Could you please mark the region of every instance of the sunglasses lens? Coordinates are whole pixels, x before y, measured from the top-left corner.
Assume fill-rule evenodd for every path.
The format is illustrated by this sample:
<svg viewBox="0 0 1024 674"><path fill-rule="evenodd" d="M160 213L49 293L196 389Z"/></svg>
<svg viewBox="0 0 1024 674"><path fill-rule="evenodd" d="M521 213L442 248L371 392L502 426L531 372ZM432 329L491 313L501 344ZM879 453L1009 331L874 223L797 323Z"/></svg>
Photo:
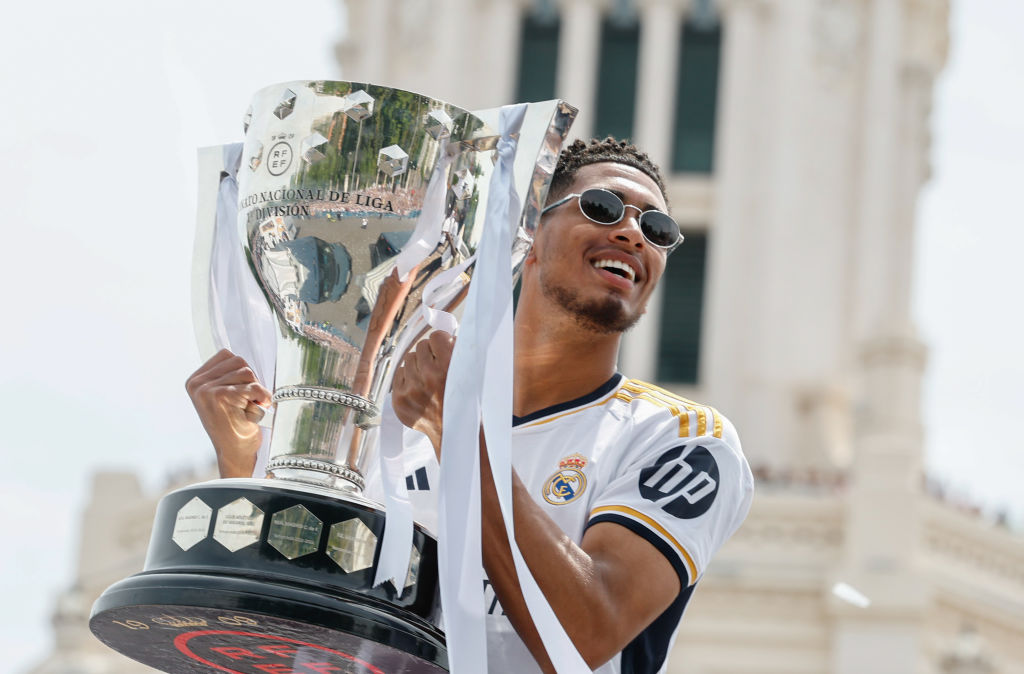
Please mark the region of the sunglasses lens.
<svg viewBox="0 0 1024 674"><path fill-rule="evenodd" d="M612 193L604 190L592 189L583 192L579 198L580 207L585 216L596 222L603 224L614 224L621 219L623 212L623 205L620 199Z"/></svg>
<svg viewBox="0 0 1024 674"><path fill-rule="evenodd" d="M675 244L680 237L679 227L675 221L668 215L659 211L648 211L642 214L640 221L641 230L646 238L655 245L663 247L669 247Z"/></svg>
<svg viewBox="0 0 1024 674"><path fill-rule="evenodd" d="M587 189L579 197L579 206L584 215L593 221L602 224L612 225L620 222L624 214L625 207L622 201L615 193L602 189ZM651 210L643 213L640 217L640 227L645 237L650 243L662 247L669 248L678 242L681 237L677 223L666 213Z"/></svg>

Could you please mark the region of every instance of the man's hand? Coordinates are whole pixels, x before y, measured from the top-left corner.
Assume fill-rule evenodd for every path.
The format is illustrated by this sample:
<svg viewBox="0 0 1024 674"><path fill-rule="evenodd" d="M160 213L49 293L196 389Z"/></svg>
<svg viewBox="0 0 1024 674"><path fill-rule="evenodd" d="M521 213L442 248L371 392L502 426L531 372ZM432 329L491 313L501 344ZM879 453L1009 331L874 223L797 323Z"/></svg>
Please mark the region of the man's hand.
<svg viewBox="0 0 1024 674"><path fill-rule="evenodd" d="M271 393L259 383L254 373L244 359L223 348L212 357L187 379L186 388L199 417L215 448L221 477L251 477L261 442L261 430L258 424L264 414L263 406L270 405Z"/></svg>
<svg viewBox="0 0 1024 674"><path fill-rule="evenodd" d="M392 403L397 416L404 425L425 434L432 441L436 455L440 458L444 396L447 373L456 339L448 332L435 331L405 355L395 375L392 390Z"/></svg>

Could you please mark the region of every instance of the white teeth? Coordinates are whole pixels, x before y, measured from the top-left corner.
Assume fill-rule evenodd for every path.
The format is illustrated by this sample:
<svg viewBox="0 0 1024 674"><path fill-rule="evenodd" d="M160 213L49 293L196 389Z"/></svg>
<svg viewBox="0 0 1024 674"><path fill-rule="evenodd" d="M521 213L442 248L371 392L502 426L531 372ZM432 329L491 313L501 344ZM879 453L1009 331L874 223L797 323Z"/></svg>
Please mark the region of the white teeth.
<svg viewBox="0 0 1024 674"><path fill-rule="evenodd" d="M593 262L593 266L598 269L603 268L610 268L622 270L630 281L635 281L635 272L632 267L623 262L612 260L602 259Z"/></svg>

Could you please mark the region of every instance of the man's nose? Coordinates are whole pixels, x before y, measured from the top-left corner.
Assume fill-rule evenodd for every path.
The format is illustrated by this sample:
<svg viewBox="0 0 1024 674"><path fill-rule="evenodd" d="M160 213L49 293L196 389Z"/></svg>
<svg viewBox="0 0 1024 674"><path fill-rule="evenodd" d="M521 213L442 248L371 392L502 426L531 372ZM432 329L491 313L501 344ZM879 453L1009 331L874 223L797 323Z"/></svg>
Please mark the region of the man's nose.
<svg viewBox="0 0 1024 674"><path fill-rule="evenodd" d="M609 233L609 238L616 241L626 243L639 249L643 248L646 242L639 224L639 213L633 214L631 209L627 209L627 213L620 222L614 225Z"/></svg>

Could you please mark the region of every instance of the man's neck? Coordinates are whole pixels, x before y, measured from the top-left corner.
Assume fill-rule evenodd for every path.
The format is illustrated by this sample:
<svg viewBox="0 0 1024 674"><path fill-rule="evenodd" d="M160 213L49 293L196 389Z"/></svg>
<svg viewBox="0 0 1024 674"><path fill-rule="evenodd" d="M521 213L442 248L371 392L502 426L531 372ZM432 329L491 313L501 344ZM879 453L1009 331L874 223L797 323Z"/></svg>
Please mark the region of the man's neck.
<svg viewBox="0 0 1024 674"><path fill-rule="evenodd" d="M517 316L515 327L514 387L513 412L515 416L525 416L533 412L586 395L601 386L615 373L620 337L618 333L598 334L563 320L529 321Z"/></svg>

